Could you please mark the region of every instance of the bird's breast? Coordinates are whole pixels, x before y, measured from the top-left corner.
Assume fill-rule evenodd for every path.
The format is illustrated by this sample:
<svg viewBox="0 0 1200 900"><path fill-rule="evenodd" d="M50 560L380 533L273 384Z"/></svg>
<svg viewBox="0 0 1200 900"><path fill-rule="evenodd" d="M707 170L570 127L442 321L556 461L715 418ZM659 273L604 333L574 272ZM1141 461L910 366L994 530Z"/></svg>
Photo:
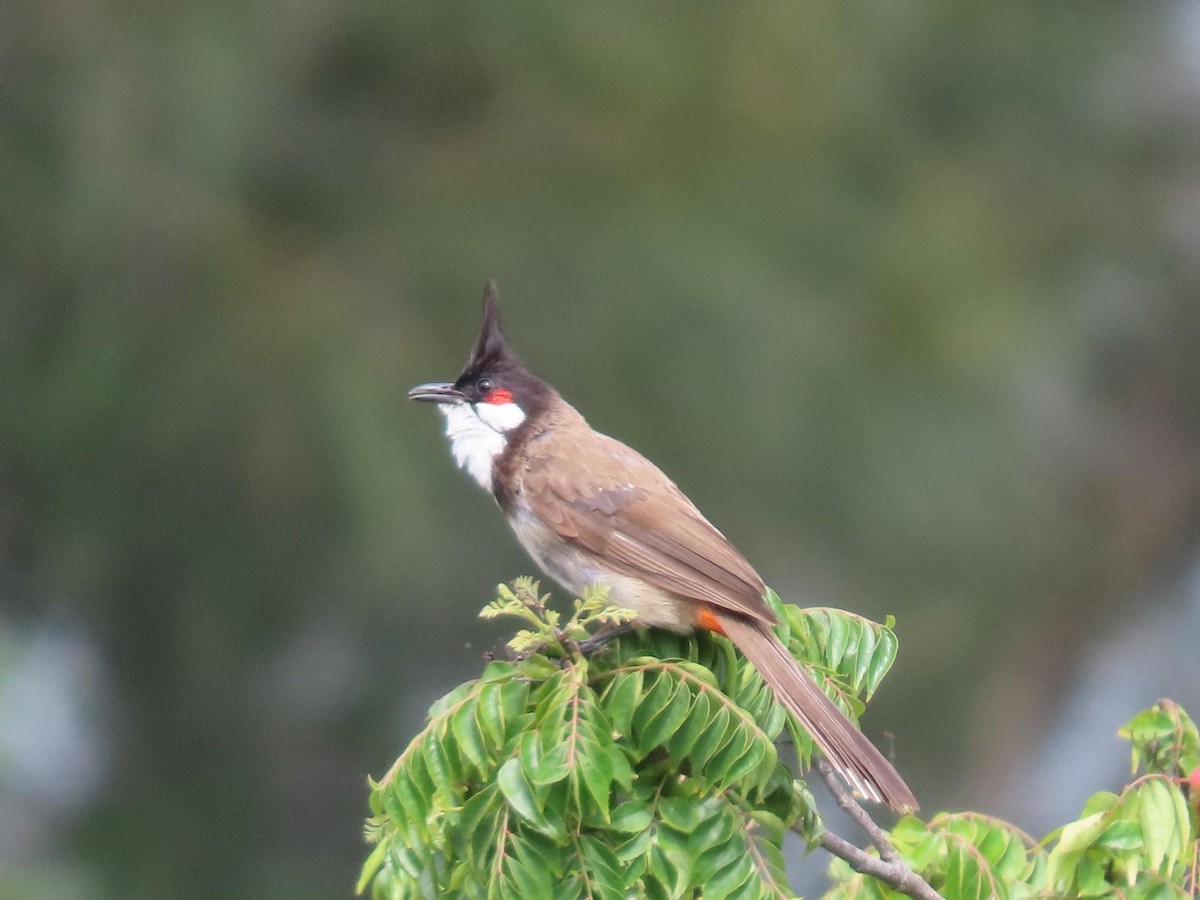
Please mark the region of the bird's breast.
<svg viewBox="0 0 1200 900"><path fill-rule="evenodd" d="M535 516L518 495L508 511L508 520L519 542L543 571L570 591L579 594L588 586L597 582L601 572L594 557L578 546L566 540Z"/></svg>

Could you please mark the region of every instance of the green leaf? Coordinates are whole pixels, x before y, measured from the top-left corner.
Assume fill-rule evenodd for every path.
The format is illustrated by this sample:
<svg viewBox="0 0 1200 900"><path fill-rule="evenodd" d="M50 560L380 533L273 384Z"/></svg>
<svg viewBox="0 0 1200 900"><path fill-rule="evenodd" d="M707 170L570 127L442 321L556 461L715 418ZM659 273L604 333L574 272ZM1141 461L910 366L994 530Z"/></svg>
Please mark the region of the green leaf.
<svg viewBox="0 0 1200 900"><path fill-rule="evenodd" d="M633 715L642 694L644 678L644 671L640 670L617 673L613 678L602 695L601 702L612 723L613 730L620 735L628 735L631 730Z"/></svg>
<svg viewBox="0 0 1200 900"><path fill-rule="evenodd" d="M611 847L595 836L583 834L576 839L575 850L578 865L567 885L570 895L605 900L619 900L625 896L626 879L623 865ZM564 891L555 896L567 896Z"/></svg>
<svg viewBox="0 0 1200 900"><path fill-rule="evenodd" d="M1107 826L1098 838L1097 843L1113 850L1129 850L1140 849L1144 842L1141 827L1137 821L1126 819L1118 819Z"/></svg>
<svg viewBox="0 0 1200 900"><path fill-rule="evenodd" d="M827 611L822 610L822 624L825 630L824 648L825 652L825 664L832 670L838 670L850 641L850 632L848 618L836 615L830 616Z"/></svg>
<svg viewBox="0 0 1200 900"><path fill-rule="evenodd" d="M526 764L526 757L522 756L523 767L526 775L532 785L541 787L559 783L569 776L571 769L567 758L573 748L567 743L552 741L550 749L544 753L540 752Z"/></svg>
<svg viewBox="0 0 1200 900"><path fill-rule="evenodd" d="M864 695L868 700L873 696L894 662L898 652L898 640L890 625L886 625L878 629L876 646L867 671L864 686Z"/></svg>
<svg viewBox="0 0 1200 900"><path fill-rule="evenodd" d="M731 763L722 779L731 784L739 782L758 772L758 777L751 780L750 786L760 786L768 779L776 761L776 750L772 743L752 739L748 742L746 752Z"/></svg>
<svg viewBox="0 0 1200 900"><path fill-rule="evenodd" d="M1093 851L1086 854L1080 859L1075 871L1075 894L1080 897L1095 897L1107 895L1111 892L1112 886L1108 881L1106 875L1105 857Z"/></svg>
<svg viewBox="0 0 1200 900"><path fill-rule="evenodd" d="M530 719L529 705L530 683L522 679L514 679L503 684L500 690L500 705L504 723L504 732L506 737L520 730L525 722Z"/></svg>
<svg viewBox="0 0 1200 900"><path fill-rule="evenodd" d="M685 685L678 685L668 702L654 715L646 720L638 730L640 746L647 749L662 745L679 727L685 719L691 706L692 696L691 692ZM673 680L665 675L659 677L661 682Z"/></svg>
<svg viewBox="0 0 1200 900"><path fill-rule="evenodd" d="M541 682L549 679L560 673L561 669L554 661L539 653L533 653L521 661L517 667L521 676L533 682Z"/></svg>
<svg viewBox="0 0 1200 900"><path fill-rule="evenodd" d="M1003 900L1003 893L999 890L999 886L979 864L978 857L959 844L951 844L949 848L945 881L941 891L946 900Z"/></svg>
<svg viewBox="0 0 1200 900"><path fill-rule="evenodd" d="M364 892L371 882L375 878L383 864L390 850L390 844L385 841L377 844L372 850L364 864L355 887L355 894L360 895Z"/></svg>
<svg viewBox="0 0 1200 900"><path fill-rule="evenodd" d="M850 675L850 685L857 689L865 683L874 659L877 640L875 631L864 624L856 630L857 644L854 656L854 663Z"/></svg>
<svg viewBox="0 0 1200 900"><path fill-rule="evenodd" d="M1172 831L1172 840L1168 847L1168 855L1171 859L1186 863L1194 839L1196 839L1195 828L1200 816L1200 799L1195 792L1191 795L1196 814L1194 818L1184 798L1182 790L1172 784L1170 790L1174 812L1175 827ZM1200 883L1200 856L1193 854L1192 858L1193 883ZM1195 850L1200 851L1199 846Z"/></svg>
<svg viewBox="0 0 1200 900"><path fill-rule="evenodd" d="M700 815L700 820L691 832L692 847L698 851L712 847L727 844L735 833L750 824L745 812L726 798L718 796L705 800ZM775 839L782 841L782 832Z"/></svg>
<svg viewBox="0 0 1200 900"><path fill-rule="evenodd" d="M789 605L785 605L777 593L771 588L767 586L764 596L765 602L781 621L781 628L780 637L785 643L791 638L791 627L788 623L788 612L796 607Z"/></svg>
<svg viewBox="0 0 1200 900"><path fill-rule="evenodd" d="M612 779L613 783L627 791L631 789L634 778L633 769L624 751L614 743L609 745L608 755L613 774Z"/></svg>
<svg viewBox="0 0 1200 900"><path fill-rule="evenodd" d="M1150 869L1159 870L1168 856L1178 829L1175 812L1175 803L1170 785L1161 779L1155 778L1143 784L1140 791L1141 799L1138 810L1138 822L1143 840L1145 860Z"/></svg>
<svg viewBox="0 0 1200 900"><path fill-rule="evenodd" d="M580 763L578 769L578 775L601 817L607 822L610 814L610 802L611 786L616 776L616 765L614 760L624 758L619 752L611 753L611 742L602 743L594 738L589 738L581 743Z"/></svg>
<svg viewBox="0 0 1200 900"><path fill-rule="evenodd" d="M736 861L744 857L745 849L739 841L727 839L733 834L733 820L727 817L721 821L729 822L728 834L725 839L710 844L698 857L695 867L695 877L698 882L707 886L711 884L713 878L717 872L724 869Z"/></svg>
<svg viewBox="0 0 1200 900"><path fill-rule="evenodd" d="M700 736L710 725L710 703L706 692L700 691L694 697L688 715L671 736L667 744L668 751L672 758L681 759L688 757Z"/></svg>
<svg viewBox="0 0 1200 900"><path fill-rule="evenodd" d="M1120 799L1117 794L1105 791L1101 791L1093 794L1086 802L1080 817L1081 819L1092 815L1098 813L1106 812L1114 807Z"/></svg>
<svg viewBox="0 0 1200 900"><path fill-rule="evenodd" d="M731 728L728 740L714 756L707 763L706 770L710 778L722 784L728 784L734 781L733 774L737 769L738 762L751 750L752 740L742 728Z"/></svg>
<svg viewBox="0 0 1200 900"><path fill-rule="evenodd" d="M692 747L689 757L692 763L695 774L706 768L709 760L725 743L732 726L732 716L726 707L718 705L709 720L707 726L696 739Z"/></svg>
<svg viewBox="0 0 1200 900"><path fill-rule="evenodd" d="M766 842L775 845L782 844L787 829L782 820L769 811L763 810L752 810L749 815L755 829L752 833L756 834Z"/></svg>
<svg viewBox="0 0 1200 900"><path fill-rule="evenodd" d="M497 836L500 831L498 819L507 808L502 802L502 796L497 785L492 783L474 795L464 804L458 825L458 855L470 859L480 870L486 870L495 851Z"/></svg>
<svg viewBox="0 0 1200 900"><path fill-rule="evenodd" d="M695 863L695 855L692 851L688 836L668 827L660 827L655 830L655 848L666 856L672 864L675 874L675 890L678 894L693 883L693 871Z"/></svg>
<svg viewBox="0 0 1200 900"><path fill-rule="evenodd" d="M724 900L732 895L756 875L752 860L742 852L737 857L714 874L705 885L704 897L708 900Z"/></svg>
<svg viewBox="0 0 1200 900"><path fill-rule="evenodd" d="M661 670L654 679L652 685L642 698L635 711L630 733L637 737L637 745L644 754L655 748L658 743L647 743L642 737L645 727L659 715L673 700L679 688L679 682Z"/></svg>
<svg viewBox="0 0 1200 900"><path fill-rule="evenodd" d="M666 824L675 830L686 833L691 833L702 820L701 804L693 797L689 796L663 797L659 802L657 810L659 818Z"/></svg>
<svg viewBox="0 0 1200 900"><path fill-rule="evenodd" d="M650 825L653 819L653 810L643 802L630 800L622 803L612 810L610 818L609 828L615 832L633 833L645 831Z"/></svg>
<svg viewBox="0 0 1200 900"><path fill-rule="evenodd" d="M450 794L454 793L455 772L445 742L437 740L426 740L421 744L420 758L423 763L431 781L436 790L445 794Z"/></svg>
<svg viewBox="0 0 1200 900"><path fill-rule="evenodd" d="M773 693L756 670L747 666L741 670L737 686L731 697L737 705L750 714L756 722L761 723L766 720L776 701Z"/></svg>
<svg viewBox="0 0 1200 900"><path fill-rule="evenodd" d="M485 668L479 679L480 685L495 684L502 684L511 681L518 673L518 667L512 662L505 660L491 660Z"/></svg>
<svg viewBox="0 0 1200 900"><path fill-rule="evenodd" d="M482 686L477 700L473 707L475 725L484 743L485 755L489 758L494 754L499 753L504 746L506 735L505 713L503 701L503 683L491 682Z"/></svg>
<svg viewBox="0 0 1200 900"><path fill-rule="evenodd" d="M1065 825L1062 829L1058 842L1049 855L1048 864L1048 879L1051 886L1060 890L1066 889L1072 882L1076 868L1085 850L1091 846L1103 831L1105 827L1105 814L1097 812Z"/></svg>
<svg viewBox="0 0 1200 900"><path fill-rule="evenodd" d="M667 892L667 896L677 897L682 895L686 887L686 882L682 881L676 868L667 854L657 842L652 840L647 857L647 873Z"/></svg>
<svg viewBox="0 0 1200 900"><path fill-rule="evenodd" d="M616 854L623 864L633 867L640 873L647 864L648 855L653 844L653 836L648 822L646 827L634 832L632 837L616 845ZM650 819L652 823L653 818L651 813Z"/></svg>
<svg viewBox="0 0 1200 900"><path fill-rule="evenodd" d="M490 767L489 753L476 717L477 703L465 703L451 718L451 731L462 752L479 773L486 773Z"/></svg>
<svg viewBox="0 0 1200 900"><path fill-rule="evenodd" d="M552 895L552 878L550 872L530 858L522 842L513 840L512 851L502 860L499 871L500 879L496 885L501 896L517 898L544 897L549 899Z"/></svg>
<svg viewBox="0 0 1200 900"><path fill-rule="evenodd" d="M535 828L545 833L552 833L553 829L540 807L532 787L526 778L519 758L513 757L506 761L497 772L497 783L507 802L517 814Z"/></svg>
<svg viewBox="0 0 1200 900"><path fill-rule="evenodd" d="M704 685L715 690L719 690L719 684L712 670L706 666L685 659L673 660L673 666Z"/></svg>

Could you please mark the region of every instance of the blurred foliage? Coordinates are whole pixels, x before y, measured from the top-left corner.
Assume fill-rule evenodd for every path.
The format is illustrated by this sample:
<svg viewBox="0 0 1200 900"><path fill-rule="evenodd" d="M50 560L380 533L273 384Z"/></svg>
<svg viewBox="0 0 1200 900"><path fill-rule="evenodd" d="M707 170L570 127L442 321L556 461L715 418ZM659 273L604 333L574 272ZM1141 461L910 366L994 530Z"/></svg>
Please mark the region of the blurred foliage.
<svg viewBox="0 0 1200 900"><path fill-rule="evenodd" d="M26 829L0 852L24 866L61 865L99 896L317 897L340 891L357 864L357 785L496 635L462 602L527 564L491 509L448 464L428 412L404 407L409 384L454 374L471 341L479 285L500 278L510 334L527 359L593 420L658 461L787 596L902 618L907 655L872 723L895 732L923 797L970 770L970 789L995 797L1018 752L1036 742L1077 651L1195 548L1200 398L1196 76L1183 5L900 4L564 5L303 0L230 3L17 2L0 4L0 626L26 637L48 627L80 631L96 644L112 689L91 714L113 748L111 769L78 817Z"/></svg>

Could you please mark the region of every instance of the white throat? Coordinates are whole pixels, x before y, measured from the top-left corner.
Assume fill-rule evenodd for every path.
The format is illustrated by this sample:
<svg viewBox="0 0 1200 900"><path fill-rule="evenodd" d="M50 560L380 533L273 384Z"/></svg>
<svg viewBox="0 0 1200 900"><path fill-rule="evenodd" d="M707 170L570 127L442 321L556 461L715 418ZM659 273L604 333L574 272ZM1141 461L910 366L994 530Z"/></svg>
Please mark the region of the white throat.
<svg viewBox="0 0 1200 900"><path fill-rule="evenodd" d="M493 488L493 461L504 452L507 441L506 434L520 425L525 420L525 414L517 404L512 402L501 404L477 403L441 404L437 407L446 418L446 434L451 443L451 452L459 468L465 469L484 490L491 492Z"/></svg>

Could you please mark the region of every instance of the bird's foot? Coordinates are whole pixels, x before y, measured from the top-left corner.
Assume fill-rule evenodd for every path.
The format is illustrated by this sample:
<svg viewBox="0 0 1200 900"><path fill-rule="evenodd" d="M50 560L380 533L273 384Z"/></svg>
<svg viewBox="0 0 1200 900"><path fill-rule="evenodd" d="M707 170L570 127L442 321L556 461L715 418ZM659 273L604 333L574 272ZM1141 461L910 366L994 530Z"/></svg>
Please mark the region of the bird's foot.
<svg viewBox="0 0 1200 900"><path fill-rule="evenodd" d="M576 647L582 655L587 656L600 649L613 640L636 630L636 626L632 623L623 623L623 624L607 627L597 632L584 640L577 642Z"/></svg>

